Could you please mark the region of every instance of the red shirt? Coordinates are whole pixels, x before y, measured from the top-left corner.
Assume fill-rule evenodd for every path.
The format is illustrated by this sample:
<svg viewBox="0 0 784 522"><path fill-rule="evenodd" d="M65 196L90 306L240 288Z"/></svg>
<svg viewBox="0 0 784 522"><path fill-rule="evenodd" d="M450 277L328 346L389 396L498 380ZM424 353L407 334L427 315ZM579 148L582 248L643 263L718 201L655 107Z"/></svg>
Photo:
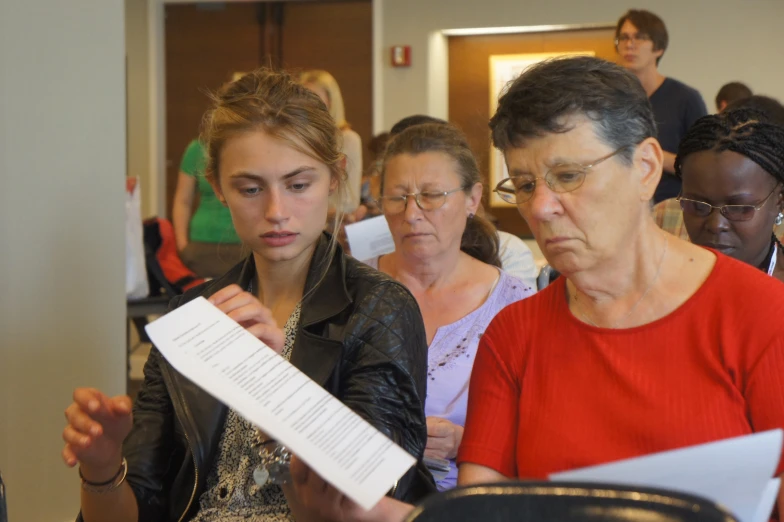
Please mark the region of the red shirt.
<svg viewBox="0 0 784 522"><path fill-rule="evenodd" d="M509 477L546 478L548 474L716 440L784 426L784 283L740 262L718 254L718 259L706 282L680 308L658 321L632 329L612 330L593 327L576 319L568 309L564 277L531 298L510 305L497 315L481 339L471 379L466 428L457 460L487 466Z"/></svg>

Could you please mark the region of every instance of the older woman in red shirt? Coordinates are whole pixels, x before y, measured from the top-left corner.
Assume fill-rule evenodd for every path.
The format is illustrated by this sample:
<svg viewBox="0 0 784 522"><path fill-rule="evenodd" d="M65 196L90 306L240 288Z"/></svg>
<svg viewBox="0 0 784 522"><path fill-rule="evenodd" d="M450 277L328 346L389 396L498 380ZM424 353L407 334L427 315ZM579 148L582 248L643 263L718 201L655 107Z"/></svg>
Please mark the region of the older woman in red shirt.
<svg viewBox="0 0 784 522"><path fill-rule="evenodd" d="M498 111L491 121L494 145L503 151L511 177L498 185L497 192L519 207L549 263L564 276L534 298L510 305L497 316L482 338L472 376L467 423L460 454L460 483L492 482L505 478L544 478L552 473L784 426L784 295L784 286L753 267L661 232L650 215L650 201L662 171L662 154L649 104L638 81L617 66L597 59L583 57L545 62L523 74L499 101Z"/></svg>

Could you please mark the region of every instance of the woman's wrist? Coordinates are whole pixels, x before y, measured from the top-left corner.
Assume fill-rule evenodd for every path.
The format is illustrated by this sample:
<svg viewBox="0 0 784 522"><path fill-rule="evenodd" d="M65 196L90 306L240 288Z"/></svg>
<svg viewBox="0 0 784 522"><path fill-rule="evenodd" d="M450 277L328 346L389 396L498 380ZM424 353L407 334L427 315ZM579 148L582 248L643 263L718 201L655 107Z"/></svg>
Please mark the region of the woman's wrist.
<svg viewBox="0 0 784 522"><path fill-rule="evenodd" d="M105 466L95 466L85 465L80 463L79 472L82 479L90 483L104 483L113 479L117 474L123 465L123 457L119 456L116 460L116 464L112 464Z"/></svg>

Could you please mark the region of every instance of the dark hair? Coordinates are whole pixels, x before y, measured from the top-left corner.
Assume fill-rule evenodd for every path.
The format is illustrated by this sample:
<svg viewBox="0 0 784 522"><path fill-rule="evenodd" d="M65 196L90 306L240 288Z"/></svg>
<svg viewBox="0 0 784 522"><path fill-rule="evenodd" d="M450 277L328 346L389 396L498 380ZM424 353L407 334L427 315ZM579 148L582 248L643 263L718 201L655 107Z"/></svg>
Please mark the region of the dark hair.
<svg viewBox="0 0 784 522"><path fill-rule="evenodd" d="M403 154L416 155L429 152L440 152L449 156L457 166L456 172L461 180L461 187L466 193L470 192L476 183L481 182L479 169L475 158L463 133L451 124L437 123L415 124L393 136L387 146L382 173L382 187L388 162L391 158ZM485 218L475 215L468 218L461 242L461 250L476 259L500 268L501 264L499 256L499 240L494 226Z"/></svg>
<svg viewBox="0 0 784 522"><path fill-rule="evenodd" d="M408 116L400 120L395 124L393 126L389 132L390 136L394 136L415 125L430 124L448 124L448 122L444 120L426 115L417 114L417 115Z"/></svg>
<svg viewBox="0 0 784 522"><path fill-rule="evenodd" d="M775 99L770 97L759 95L752 95L752 96L730 103L724 112L743 108L754 109L764 114L769 122L784 126L784 105Z"/></svg>
<svg viewBox="0 0 784 522"><path fill-rule="evenodd" d="M630 9L618 20L615 33L616 40L620 35L621 28L627 20L641 32L649 36L653 44L653 50L659 50L666 51L669 41L668 33L665 25L662 19L650 11ZM657 66L663 55L657 58Z"/></svg>
<svg viewBox="0 0 784 522"><path fill-rule="evenodd" d="M704 116L694 123L680 144L675 162L676 175L682 178L682 166L685 158L694 153L704 151L732 151L748 157L781 183L784 183L784 127L769 121L764 113L751 109L734 109L715 115Z"/></svg>
<svg viewBox="0 0 784 522"><path fill-rule="evenodd" d="M513 82L499 100L497 111L490 121L493 145L502 151L523 145L526 139L543 136L552 133L564 133L572 129L565 119L574 115L583 115L592 121L598 137L613 149L639 143L647 138L656 136L656 126L650 102L638 79L623 67L598 58L580 56L547 60L531 67ZM618 155L629 164L635 150L631 147Z"/></svg>
<svg viewBox="0 0 784 522"><path fill-rule="evenodd" d="M727 105L738 100L750 97L753 94L750 88L741 82L731 82L722 86L718 92L715 101L717 110L720 110L721 101L727 103Z"/></svg>
<svg viewBox="0 0 784 522"><path fill-rule="evenodd" d="M368 150L371 154L371 158L377 158L384 154L383 153L390 138L390 134L387 132L383 132L379 134L372 137L369 141L367 146Z"/></svg>

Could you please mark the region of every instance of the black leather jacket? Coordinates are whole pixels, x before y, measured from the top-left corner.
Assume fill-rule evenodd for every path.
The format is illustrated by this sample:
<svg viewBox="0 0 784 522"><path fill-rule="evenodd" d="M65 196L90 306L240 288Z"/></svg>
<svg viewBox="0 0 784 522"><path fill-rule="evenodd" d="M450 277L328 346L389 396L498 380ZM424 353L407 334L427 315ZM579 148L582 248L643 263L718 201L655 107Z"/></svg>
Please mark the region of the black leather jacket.
<svg viewBox="0 0 784 522"><path fill-rule="evenodd" d="M0 473L0 522L8 522L7 515L6 497L5 490L5 486L3 482L2 476Z"/></svg>
<svg viewBox="0 0 784 522"><path fill-rule="evenodd" d="M424 326L416 300L404 287L385 275L345 255L339 245L326 270L329 236L324 234L317 245L307 278L299 323L291 356L292 363L418 459L422 457L427 439L424 406L426 390L427 348ZM207 476L214 463L228 408L176 372L154 348L144 370L145 380L134 407L134 427L123 445L129 468L127 478L136 495L140 522L175 522L190 520L197 512ZM175 308L199 296L208 296L235 282L245 289L256 273L252 256L222 277L192 290L172 301L170 308ZM394 491L394 497L413 503L433 490L432 479L420 466L407 472Z"/></svg>

